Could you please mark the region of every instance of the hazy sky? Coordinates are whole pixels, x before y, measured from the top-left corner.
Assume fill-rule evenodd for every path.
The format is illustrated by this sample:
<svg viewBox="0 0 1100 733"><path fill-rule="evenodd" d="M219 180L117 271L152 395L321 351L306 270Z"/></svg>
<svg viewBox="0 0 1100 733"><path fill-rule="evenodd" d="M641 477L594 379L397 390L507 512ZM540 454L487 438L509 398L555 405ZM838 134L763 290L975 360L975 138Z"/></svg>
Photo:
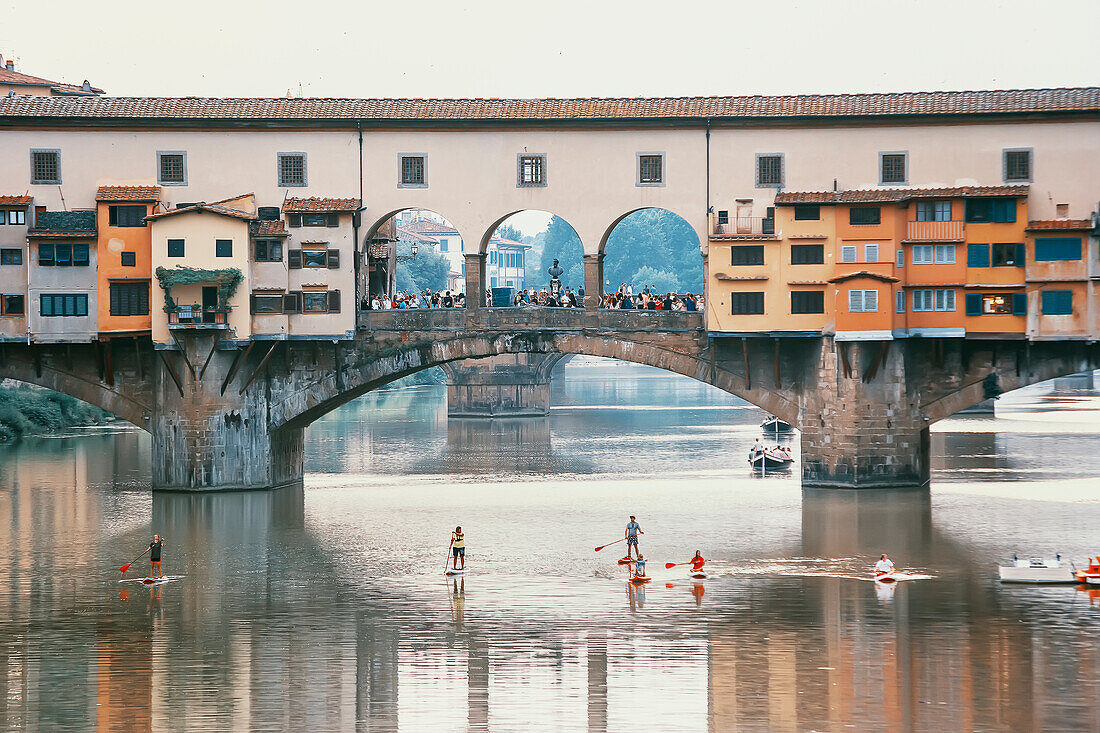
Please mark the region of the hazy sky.
<svg viewBox="0 0 1100 733"><path fill-rule="evenodd" d="M922 2L769 0L741 2L555 0L342 2L328 0L247 2L196 0L181 3L0 0L0 52L27 73L78 83L86 78L114 95L282 96L290 90L309 96L657 96L1094 85L1100 82L1099 1L927 0Z"/></svg>

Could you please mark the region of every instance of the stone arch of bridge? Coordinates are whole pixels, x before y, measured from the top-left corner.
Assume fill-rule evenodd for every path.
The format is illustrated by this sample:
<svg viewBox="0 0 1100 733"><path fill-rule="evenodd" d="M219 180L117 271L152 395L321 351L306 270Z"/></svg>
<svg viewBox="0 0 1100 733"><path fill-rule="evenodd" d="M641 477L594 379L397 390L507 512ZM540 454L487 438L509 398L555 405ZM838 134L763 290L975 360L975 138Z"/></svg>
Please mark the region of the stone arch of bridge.
<svg viewBox="0 0 1100 733"><path fill-rule="evenodd" d="M728 392L794 424L798 421L798 405L779 392L760 387L748 387L743 377L693 354L626 337L580 333L546 333L521 331L513 333L488 335L459 335L445 340L426 340L375 353L360 352L345 368L341 380L330 374L321 375L315 382L287 392L282 400L271 406L271 429L300 428L361 395L416 372L462 360L521 353L555 354L570 357L579 355L598 356L655 367L693 378Z"/></svg>
<svg viewBox="0 0 1100 733"><path fill-rule="evenodd" d="M608 240L616 228L627 218L639 212L650 210L667 212L676 216L684 222L695 234L701 255L703 251L703 244L707 238L707 232L700 228L700 224L693 224L691 217L680 211L660 206L640 206L628 210L615 217L603 231L599 241L597 252L606 257Z"/></svg>
<svg viewBox="0 0 1100 733"><path fill-rule="evenodd" d="M647 213L661 213L673 217L659 223L680 229L680 235L690 232L694 239L694 248L690 258L690 264L698 267L698 284L690 283L674 289L702 294L704 290L702 244L705 240L687 218L676 212L666 208L653 206L635 209L617 218L601 237L600 246L605 282L610 278L610 290L617 288L616 281L626 283L645 265L659 272L664 271L670 272L683 281L682 263L653 258L653 250L649 250L649 257L631 262L627 261L625 269L621 266L623 255L618 250L622 245L612 240L617 231L624 236L641 234L642 236L664 238L667 232L648 231L656 224ZM627 224L640 223L641 231L630 232ZM635 293L641 288L654 283L633 283ZM675 253L670 250L666 254L671 258ZM647 217L651 221L641 221Z"/></svg>

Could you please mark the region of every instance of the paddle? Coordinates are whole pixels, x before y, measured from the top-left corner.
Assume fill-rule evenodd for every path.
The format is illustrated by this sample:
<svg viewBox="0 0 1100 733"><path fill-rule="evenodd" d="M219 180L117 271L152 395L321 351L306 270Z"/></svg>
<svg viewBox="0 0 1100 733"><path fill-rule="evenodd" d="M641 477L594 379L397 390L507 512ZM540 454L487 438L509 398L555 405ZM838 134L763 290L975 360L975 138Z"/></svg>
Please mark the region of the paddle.
<svg viewBox="0 0 1100 733"><path fill-rule="evenodd" d="M624 537L617 540L611 543L601 546L596 547L595 550L597 553L606 547L626 540L628 538Z"/></svg>
<svg viewBox="0 0 1100 733"><path fill-rule="evenodd" d="M148 552L150 551L151 547L149 547L140 555L129 563L126 564L120 567L120 572L124 574L128 571L131 565L138 560Z"/></svg>

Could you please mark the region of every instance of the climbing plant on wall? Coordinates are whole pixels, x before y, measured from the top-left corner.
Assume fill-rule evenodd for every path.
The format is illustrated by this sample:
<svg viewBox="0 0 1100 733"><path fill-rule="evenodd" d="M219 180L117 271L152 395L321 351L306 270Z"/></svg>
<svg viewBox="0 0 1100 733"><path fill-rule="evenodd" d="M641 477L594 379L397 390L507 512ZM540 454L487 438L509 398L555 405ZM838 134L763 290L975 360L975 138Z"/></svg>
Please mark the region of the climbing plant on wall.
<svg viewBox="0 0 1100 733"><path fill-rule="evenodd" d="M174 286L199 284L216 286L218 290L218 308L223 309L227 307L228 300L233 296L243 279L243 273L237 268L207 269L178 266L172 269L157 267L155 274L164 292L165 298L164 311L171 311L176 307L171 297L171 290Z"/></svg>

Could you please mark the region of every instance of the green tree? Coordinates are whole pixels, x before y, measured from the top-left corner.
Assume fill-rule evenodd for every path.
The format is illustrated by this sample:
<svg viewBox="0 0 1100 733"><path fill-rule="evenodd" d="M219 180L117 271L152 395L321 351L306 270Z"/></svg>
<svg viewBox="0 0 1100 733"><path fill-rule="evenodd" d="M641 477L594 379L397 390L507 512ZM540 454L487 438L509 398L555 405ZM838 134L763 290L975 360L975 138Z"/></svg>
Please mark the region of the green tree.
<svg viewBox="0 0 1100 733"><path fill-rule="evenodd" d="M523 242L524 240L524 235L520 231L510 224L504 223L497 228L495 235L500 238Z"/></svg>
<svg viewBox="0 0 1100 733"><path fill-rule="evenodd" d="M649 287L651 293L662 294L669 292L678 292L681 280L673 273L656 269L649 266L643 266L633 274L628 282L632 283L634 293L639 293L644 287Z"/></svg>
<svg viewBox="0 0 1100 733"><path fill-rule="evenodd" d="M648 285L658 286L656 282L641 282L634 278L643 267L671 275L677 284L667 290L700 292L702 288L702 261L698 238L691 226L681 217L663 209L644 209L628 215L614 229L609 236L605 251L605 279L610 281L610 290L614 290L624 283L632 284L635 292Z"/></svg>
<svg viewBox="0 0 1100 733"><path fill-rule="evenodd" d="M448 259L431 248L421 245L416 256L397 264L396 277L398 290L421 291L426 288L433 290L440 290L445 289L450 268ZM402 243L398 250L401 255L409 254L409 249Z"/></svg>

